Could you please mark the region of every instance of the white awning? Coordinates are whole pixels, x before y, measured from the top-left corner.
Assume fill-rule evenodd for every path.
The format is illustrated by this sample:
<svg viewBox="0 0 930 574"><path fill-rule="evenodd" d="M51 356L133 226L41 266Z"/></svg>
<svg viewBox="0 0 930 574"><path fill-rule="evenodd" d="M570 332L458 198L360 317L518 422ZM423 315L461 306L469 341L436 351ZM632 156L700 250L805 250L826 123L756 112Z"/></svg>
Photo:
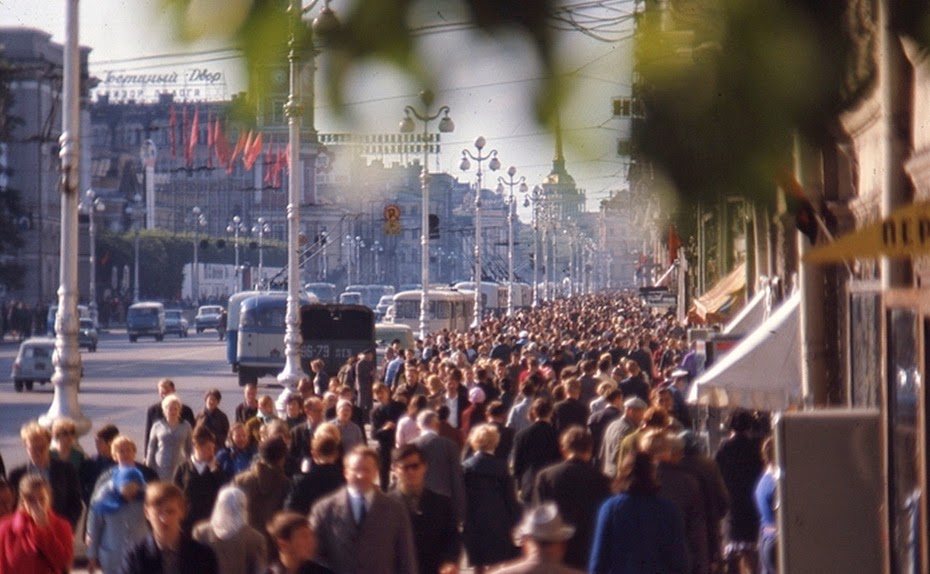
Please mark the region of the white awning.
<svg viewBox="0 0 930 574"><path fill-rule="evenodd" d="M721 279L712 287L694 300L694 308L702 319L706 319L710 314L717 313L741 295L746 286L746 263L742 262L738 265L726 276Z"/></svg>
<svg viewBox="0 0 930 574"><path fill-rule="evenodd" d="M767 313L766 299L768 294L768 289L760 289L753 296L733 318L727 323L722 332L726 334L740 335L749 333L759 326L766 319Z"/></svg>
<svg viewBox="0 0 930 574"><path fill-rule="evenodd" d="M801 386L800 312L800 294L796 293L780 305L769 318L699 377L693 384L689 394L689 402L718 407L740 407L772 411L783 410L800 402Z"/></svg>

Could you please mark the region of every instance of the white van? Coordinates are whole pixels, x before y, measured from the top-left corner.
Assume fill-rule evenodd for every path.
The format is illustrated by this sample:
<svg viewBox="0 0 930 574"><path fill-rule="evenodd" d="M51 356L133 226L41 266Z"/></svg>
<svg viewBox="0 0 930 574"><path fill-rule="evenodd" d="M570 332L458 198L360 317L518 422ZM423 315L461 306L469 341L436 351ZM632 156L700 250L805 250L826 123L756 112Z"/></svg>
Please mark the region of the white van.
<svg viewBox="0 0 930 574"><path fill-rule="evenodd" d="M126 320L128 337L130 342L136 342L139 337L150 336L159 341L164 341L166 317L164 305L159 302L141 302L133 304L129 307Z"/></svg>

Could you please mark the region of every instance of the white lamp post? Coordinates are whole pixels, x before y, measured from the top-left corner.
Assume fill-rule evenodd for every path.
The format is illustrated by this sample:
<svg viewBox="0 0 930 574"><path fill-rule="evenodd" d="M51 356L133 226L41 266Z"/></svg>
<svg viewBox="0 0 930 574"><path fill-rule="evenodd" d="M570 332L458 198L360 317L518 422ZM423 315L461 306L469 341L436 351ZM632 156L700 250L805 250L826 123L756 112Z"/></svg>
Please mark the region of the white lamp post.
<svg viewBox="0 0 930 574"><path fill-rule="evenodd" d="M265 234L270 232L270 226L264 217L259 217L257 220L257 225L252 227L252 233L257 234L258 238L259 264L258 262L258 284L263 288L264 284L263 263L263 239Z"/></svg>
<svg viewBox="0 0 930 574"><path fill-rule="evenodd" d="M92 321L96 326L98 319L98 310L96 290L96 212L105 210L106 206L102 199L96 197L96 192L92 189L88 189L85 195L86 201L82 207L84 212L88 215L89 247L89 303L88 307Z"/></svg>
<svg viewBox="0 0 930 574"><path fill-rule="evenodd" d="M414 118L423 123L422 139L423 159L421 175L421 191L422 195L421 216L421 284L422 288L419 326L421 339L425 340L428 334L429 306L429 179L428 161L430 148L428 141L428 127L430 122L442 117L438 126L439 133L451 133L454 129L454 123L449 116L450 110L449 106L443 106L434 114L430 115L429 110L433 102L433 93L424 90L420 95L426 111L422 113L411 106L405 106L405 116L400 125L400 132L405 133L412 133L415 128Z"/></svg>
<svg viewBox="0 0 930 574"><path fill-rule="evenodd" d="M498 193L503 194L505 185L509 187L509 195L504 199L507 206L508 240L508 296L507 317L513 316L514 308L513 298L514 292L514 212L515 208L514 199L514 187L519 185L519 191L525 194L528 189L524 175L515 179L516 169L514 166L510 166L507 172L508 178L499 177Z"/></svg>
<svg viewBox="0 0 930 574"><path fill-rule="evenodd" d="M244 231L240 216L237 215L232 218L232 224L229 224L226 229L228 233L234 233L234 267L236 283L233 293L237 293L241 290L240 250L239 237L241 231Z"/></svg>
<svg viewBox="0 0 930 574"><path fill-rule="evenodd" d="M500 162L497 156L497 150L493 150L486 155L482 155L482 151L486 144L484 136L479 136L474 143L477 153L473 153L467 149L462 149L462 160L460 166L461 171L468 171L471 165L469 159L476 161L477 165L476 175L477 179L475 198L475 215L474 219L475 235L474 257L475 261L474 284L474 319L471 326L476 329L480 328L482 320L482 299L481 295L482 279L481 252L481 201L482 179L483 173L481 167L483 161L491 159L488 166L493 172L500 168Z"/></svg>
<svg viewBox="0 0 930 574"><path fill-rule="evenodd" d="M126 207L126 213L129 215L134 233L134 250L133 285L133 302L138 303L140 299L140 259L139 255L140 243L140 238L139 219L144 216L146 210L142 205L142 198L140 194L135 194L133 200L133 204Z"/></svg>
<svg viewBox="0 0 930 574"><path fill-rule="evenodd" d="M199 269L199 235L200 227L206 226L207 221L205 216L199 206L194 206L192 209L194 232L193 255L193 260L191 274L191 283L192 299L195 307L199 305L199 296L200 292L199 287L199 280L200 276Z"/></svg>
<svg viewBox="0 0 930 574"><path fill-rule="evenodd" d="M320 277L320 281L324 281L328 275L328 266L327 245L329 240L327 231L325 228L320 231L320 241L322 245L321 252L322 257L320 271L321 269Z"/></svg>
<svg viewBox="0 0 930 574"><path fill-rule="evenodd" d="M288 122L289 163L287 220L288 224L288 264L287 282L288 286L285 322L285 366L276 379L284 386L284 393L290 393L302 375L300 364L300 347L302 340L300 330L300 206L303 168L300 160L301 142L301 126L304 109L301 96L301 79L302 53L305 47L303 41L308 35L303 32L315 32L324 34L337 28L339 24L334 13L329 7L329 0L324 0L324 6L309 29L303 31L302 16L318 5L320 0L314 0L306 7L302 7L302 0L289 0L288 12L290 21L288 58L289 62L289 94L284 109ZM311 141L314 147L319 143L313 120L313 88L310 92L311 103L308 107ZM315 70L313 63L316 54L310 38L311 81ZM315 160L310 166L316 169Z"/></svg>
<svg viewBox="0 0 930 574"><path fill-rule="evenodd" d="M81 359L78 344L79 319L77 313L77 275L79 179L80 111L80 52L78 44L78 0L67 0L63 57L62 108L62 133L60 137L61 206L60 269L60 286L58 292L58 314L56 318L56 333L54 371L52 378L54 397L48 411L38 421L48 427L58 418L68 417L74 420L79 436L88 433L92 422L82 414L78 401L78 390L81 374Z"/></svg>
<svg viewBox="0 0 930 574"><path fill-rule="evenodd" d="M380 266L380 255L383 250L382 246L378 240L374 240L372 245L372 249L374 260L374 283L378 283L381 281Z"/></svg>
<svg viewBox="0 0 930 574"><path fill-rule="evenodd" d="M545 194L544 190L540 185L536 185L531 192L525 195L524 206L532 206L533 249L533 278L532 301L532 307L537 309L539 301L539 295L538 288L539 280L538 276L539 258L539 206L544 200Z"/></svg>

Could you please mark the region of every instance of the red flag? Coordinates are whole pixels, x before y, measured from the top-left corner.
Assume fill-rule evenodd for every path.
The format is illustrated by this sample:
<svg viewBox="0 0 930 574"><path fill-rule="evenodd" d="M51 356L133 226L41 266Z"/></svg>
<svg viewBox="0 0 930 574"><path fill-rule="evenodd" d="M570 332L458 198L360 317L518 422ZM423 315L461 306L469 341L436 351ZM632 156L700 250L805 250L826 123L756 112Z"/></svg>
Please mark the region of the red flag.
<svg viewBox="0 0 930 574"><path fill-rule="evenodd" d="M226 167L229 165L232 152L230 148L229 143L222 129L220 119L216 117L214 129L214 146L217 162L219 166Z"/></svg>
<svg viewBox="0 0 930 574"><path fill-rule="evenodd" d="M245 152L243 159L246 169L251 170L253 167L255 162L260 157L263 150L262 134L260 131L251 143L251 145Z"/></svg>
<svg viewBox="0 0 930 574"><path fill-rule="evenodd" d="M244 131L240 131L236 145L229 159L226 169L227 173L232 173L234 167L234 163L246 148L246 144L251 137L251 131L247 137Z"/></svg>
<svg viewBox="0 0 930 574"><path fill-rule="evenodd" d="M669 229L668 238L669 260L670 263L675 261L678 257L678 252L682 244L681 240L674 225L670 225Z"/></svg>
<svg viewBox="0 0 930 574"><path fill-rule="evenodd" d="M274 156L273 152L274 148L274 143L272 140L265 155L265 159L263 163L264 176L263 179L263 185L267 187L272 186L273 176L273 170Z"/></svg>
<svg viewBox="0 0 930 574"><path fill-rule="evenodd" d="M174 102L172 102L170 107L169 118L169 136L170 154L172 159L177 159L177 143L176 139L177 121L176 112Z"/></svg>
<svg viewBox="0 0 930 574"><path fill-rule="evenodd" d="M190 134L186 150L186 155L185 157L187 165L189 168L193 166L193 160L195 149L199 141L199 109L195 107L195 110L190 129Z"/></svg>
<svg viewBox="0 0 930 574"><path fill-rule="evenodd" d="M181 153L184 154L185 160L187 156L187 141L190 131L190 124L187 106L182 107L182 115L181 138L180 143Z"/></svg>
<svg viewBox="0 0 930 574"><path fill-rule="evenodd" d="M212 170L213 166L213 152L215 144L215 137L211 115L211 113L208 109L207 130L207 167Z"/></svg>
<svg viewBox="0 0 930 574"><path fill-rule="evenodd" d="M290 143L288 143L285 149L284 154L284 168L288 169L289 171L290 167L290 161L291 147Z"/></svg>
<svg viewBox="0 0 930 574"><path fill-rule="evenodd" d="M287 158L285 151L279 149L275 162L272 172L273 172L272 179L272 188L281 188L281 174L284 168Z"/></svg>

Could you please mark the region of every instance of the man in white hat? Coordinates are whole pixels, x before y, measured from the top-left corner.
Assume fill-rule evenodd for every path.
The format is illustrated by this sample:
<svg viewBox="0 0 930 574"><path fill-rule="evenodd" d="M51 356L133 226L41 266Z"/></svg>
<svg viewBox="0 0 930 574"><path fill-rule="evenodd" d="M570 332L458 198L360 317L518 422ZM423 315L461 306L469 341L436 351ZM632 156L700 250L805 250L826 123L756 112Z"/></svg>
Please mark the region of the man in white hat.
<svg viewBox="0 0 930 574"><path fill-rule="evenodd" d="M496 571L495 574L581 574L583 571L568 567L562 564L567 542L574 534L575 528L564 522L555 504L550 502L540 505L528 511L514 534L523 548L523 558Z"/></svg>

